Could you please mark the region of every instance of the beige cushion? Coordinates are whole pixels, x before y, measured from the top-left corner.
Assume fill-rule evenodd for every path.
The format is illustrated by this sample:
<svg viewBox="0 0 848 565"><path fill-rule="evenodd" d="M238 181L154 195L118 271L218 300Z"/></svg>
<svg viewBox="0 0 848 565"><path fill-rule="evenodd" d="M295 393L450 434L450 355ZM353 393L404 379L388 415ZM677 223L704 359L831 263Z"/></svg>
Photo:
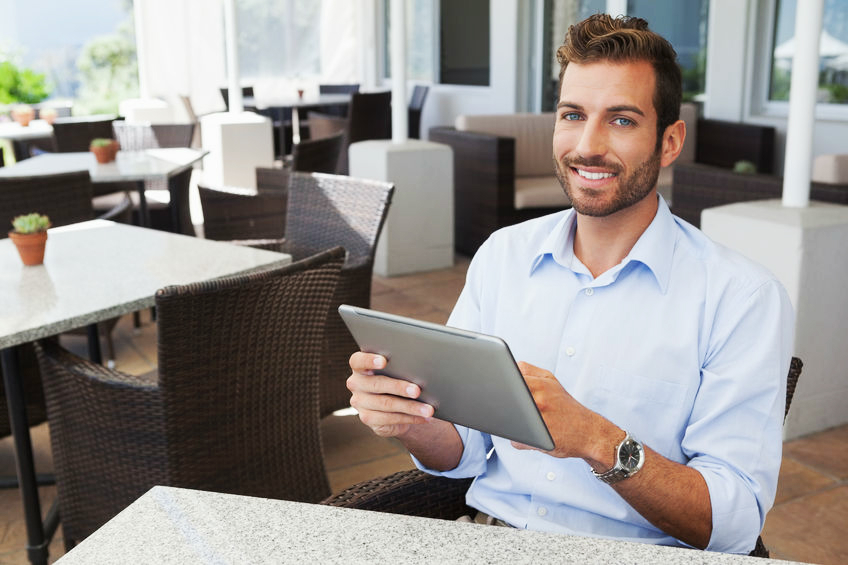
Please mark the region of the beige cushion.
<svg viewBox="0 0 848 565"><path fill-rule="evenodd" d="M813 182L818 182L836 184L848 184L848 154L829 154L827 155L821 155L814 158L812 176Z"/></svg>
<svg viewBox="0 0 848 565"><path fill-rule="evenodd" d="M569 207L570 203L556 177L552 175L546 176L522 177L515 179L514 209L560 207Z"/></svg>
<svg viewBox="0 0 848 565"><path fill-rule="evenodd" d="M672 203L673 170L675 166L673 166L664 167L660 169L657 186L657 192L663 196L670 207Z"/></svg>
<svg viewBox="0 0 848 565"><path fill-rule="evenodd" d="M168 190L145 190L145 197L148 207L152 209L167 208L170 201L170 194ZM123 191L95 197L91 201L95 210L108 210L119 204L123 201L124 195ZM132 200L133 208L139 208L139 195L137 191L131 191L129 194Z"/></svg>
<svg viewBox="0 0 848 565"><path fill-rule="evenodd" d="M469 131L485 133L501 137L511 137L515 139L515 173L517 177L528 176L553 175L553 157L552 140L555 118L555 113L533 114L524 114L480 115L459 115L455 121L455 126L458 131Z"/></svg>

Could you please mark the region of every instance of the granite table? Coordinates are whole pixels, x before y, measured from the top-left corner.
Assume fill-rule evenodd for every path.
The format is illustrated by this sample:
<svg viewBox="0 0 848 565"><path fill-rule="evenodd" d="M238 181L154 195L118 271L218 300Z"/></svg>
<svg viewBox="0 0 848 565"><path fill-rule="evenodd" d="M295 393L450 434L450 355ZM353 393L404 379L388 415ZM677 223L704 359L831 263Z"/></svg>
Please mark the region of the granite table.
<svg viewBox="0 0 848 565"><path fill-rule="evenodd" d="M135 182L139 195L139 203L142 225L150 226L150 219L145 194L145 181L164 181L188 169L207 155L209 151L189 148L159 148L140 151L119 151L115 160L109 163L98 164L92 152L49 153L41 154L0 169L0 177L30 176L61 173L84 170L88 170L93 183ZM176 207L173 212L176 218L181 217ZM178 206L179 202L173 202L173 206Z"/></svg>
<svg viewBox="0 0 848 565"><path fill-rule="evenodd" d="M292 502L157 486L150 490L56 562L65 565L93 565L118 563L157 564L211 563L217 564L306 563L385 563L389 564L478 563L554 563L599 564L615 563L756 565L776 561L694 550L555 534Z"/></svg>
<svg viewBox="0 0 848 565"><path fill-rule="evenodd" d="M154 306L156 289L173 284L184 284L284 265L292 262L289 255L106 221L93 220L49 230L44 265L25 267L10 239L0 239L0 353L15 447L18 480L23 498L30 560L34 563L46 563L47 544L58 523L56 511L49 512L46 524L42 523L27 420L14 347L18 345L88 325L90 349L95 360L98 356L97 322Z"/></svg>

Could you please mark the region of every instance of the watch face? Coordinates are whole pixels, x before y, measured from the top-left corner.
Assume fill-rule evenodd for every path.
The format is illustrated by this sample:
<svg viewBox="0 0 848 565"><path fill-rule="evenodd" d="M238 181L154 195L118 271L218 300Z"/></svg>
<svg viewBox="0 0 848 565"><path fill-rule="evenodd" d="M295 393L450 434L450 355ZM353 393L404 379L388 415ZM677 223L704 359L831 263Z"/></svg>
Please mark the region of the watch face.
<svg viewBox="0 0 848 565"><path fill-rule="evenodd" d="M627 470L633 470L637 468L642 457L642 448L640 444L634 441L626 441L621 447L618 454L620 464Z"/></svg>

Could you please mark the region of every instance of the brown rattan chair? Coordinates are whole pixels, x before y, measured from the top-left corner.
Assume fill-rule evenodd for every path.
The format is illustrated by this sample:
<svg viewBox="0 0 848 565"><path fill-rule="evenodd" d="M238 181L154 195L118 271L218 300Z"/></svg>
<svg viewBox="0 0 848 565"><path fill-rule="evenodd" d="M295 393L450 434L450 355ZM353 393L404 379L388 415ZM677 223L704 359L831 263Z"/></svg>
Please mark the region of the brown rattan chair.
<svg viewBox="0 0 848 565"><path fill-rule="evenodd" d="M408 137L411 139L420 139L420 125L423 108L429 89L427 85L416 85L413 90L408 109Z"/></svg>
<svg viewBox="0 0 848 565"><path fill-rule="evenodd" d="M318 383L326 317L345 252L339 247L287 266L254 273L161 289L155 294L158 317L158 375L133 376L90 363L57 346L38 343L36 347L44 383L63 532L72 543L83 539L156 484L268 498L318 502L330 493L322 455L318 407Z"/></svg>
<svg viewBox="0 0 848 565"><path fill-rule="evenodd" d="M56 151L61 153L70 152L88 152L91 141L96 138L113 138L112 124L115 118L108 116L92 116L84 118L72 117L58 119L52 124Z"/></svg>
<svg viewBox="0 0 848 565"><path fill-rule="evenodd" d="M190 215L189 192L192 168L171 177L166 181L145 181L145 194L150 215L151 228L187 235L195 235ZM114 137L118 140L123 151L139 151L147 149L190 147L195 128L193 123L169 124L142 124L117 121L112 124ZM113 184L110 188L100 191L94 201L95 210L104 210L113 207L119 195L111 194L104 194L105 190L112 190ZM140 224L140 213L139 196L134 184L121 183L120 189L129 192L133 200L134 224Z"/></svg>
<svg viewBox="0 0 848 565"><path fill-rule="evenodd" d="M245 191L240 194L233 190L199 187L204 213L204 226L208 220L212 237L290 253L296 259L339 245L346 249L347 255L328 318L327 340L321 377L321 415L326 416L349 405L349 395L345 383L350 371L347 359L358 348L335 309L342 303L370 307L371 282L376 244L388 211L394 186L389 183L326 174L292 172L289 177L284 239L279 239L277 230L281 223L271 208L279 205L280 193L268 192L268 185L256 194ZM272 169L261 170L262 179L267 183L273 176Z"/></svg>
<svg viewBox="0 0 848 565"><path fill-rule="evenodd" d="M365 481L352 486L339 493L324 500L321 504L343 507L449 520L455 520L464 514L473 516L476 511L465 504L465 496L474 478L454 479L430 475L419 470L413 469ZM788 374L784 420L788 412L803 365L799 358L793 356ZM762 540L759 536L754 549L749 555L757 557L769 557L769 553Z"/></svg>
<svg viewBox="0 0 848 565"><path fill-rule="evenodd" d="M337 170L342 147L344 143L344 134L341 132L316 139L304 140L293 146L291 166L291 170L302 172L316 172L332 174Z"/></svg>
<svg viewBox="0 0 848 565"><path fill-rule="evenodd" d="M316 139L343 130L345 134L338 166L336 170L340 174L348 174L349 168L347 151L350 144L361 141L379 139L390 139L392 134L391 111L391 92L362 93L358 92L352 94L346 119L309 111L308 116L310 131L310 139Z"/></svg>

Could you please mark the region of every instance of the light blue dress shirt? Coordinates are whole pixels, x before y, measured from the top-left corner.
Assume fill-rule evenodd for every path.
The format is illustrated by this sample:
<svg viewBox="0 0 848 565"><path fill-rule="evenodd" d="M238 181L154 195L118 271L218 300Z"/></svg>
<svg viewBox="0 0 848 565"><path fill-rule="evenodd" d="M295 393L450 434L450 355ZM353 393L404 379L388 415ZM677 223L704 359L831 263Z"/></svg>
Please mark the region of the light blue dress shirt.
<svg viewBox="0 0 848 565"><path fill-rule="evenodd" d="M665 457L701 471L709 489L713 524L709 550L738 553L750 552L774 500L782 451L782 429L787 373L792 352L794 313L784 288L769 272L738 254L711 241L697 229L672 215L661 196L656 216L624 261L595 279L573 253L576 214L569 210L499 230L484 243L470 263L466 283L447 325L502 337L516 358L551 371L571 395ZM456 425L465 448L458 467L442 474L451 477L477 476L467 495L468 504L520 528L673 545L685 545L651 525L609 486L594 478L586 461L514 449L507 440Z"/></svg>

